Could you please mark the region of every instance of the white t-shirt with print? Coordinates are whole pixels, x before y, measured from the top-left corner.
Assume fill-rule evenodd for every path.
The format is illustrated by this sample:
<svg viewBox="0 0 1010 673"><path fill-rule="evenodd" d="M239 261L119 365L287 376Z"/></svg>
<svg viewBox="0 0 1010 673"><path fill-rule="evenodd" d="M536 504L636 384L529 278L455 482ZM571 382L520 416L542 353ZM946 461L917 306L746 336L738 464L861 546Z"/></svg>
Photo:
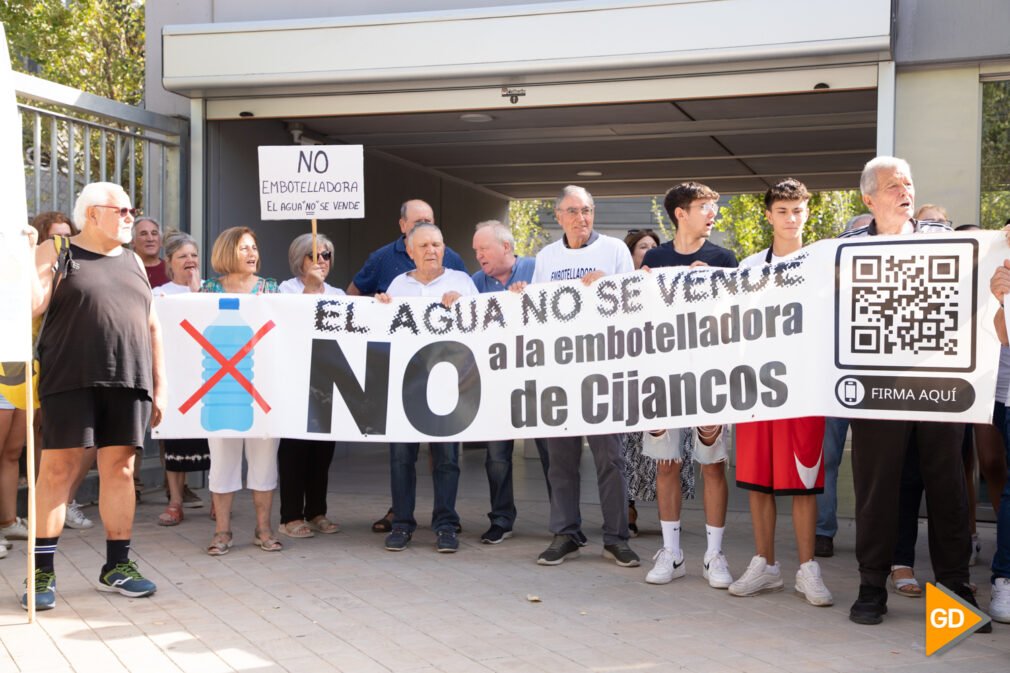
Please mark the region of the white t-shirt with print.
<svg viewBox="0 0 1010 673"><path fill-rule="evenodd" d="M607 275L625 273L634 271L633 260L626 244L619 239L604 235L598 235L588 244L575 250L566 246L563 239L547 245L537 254L534 274L531 283L537 283L579 279L593 271L602 271Z"/></svg>

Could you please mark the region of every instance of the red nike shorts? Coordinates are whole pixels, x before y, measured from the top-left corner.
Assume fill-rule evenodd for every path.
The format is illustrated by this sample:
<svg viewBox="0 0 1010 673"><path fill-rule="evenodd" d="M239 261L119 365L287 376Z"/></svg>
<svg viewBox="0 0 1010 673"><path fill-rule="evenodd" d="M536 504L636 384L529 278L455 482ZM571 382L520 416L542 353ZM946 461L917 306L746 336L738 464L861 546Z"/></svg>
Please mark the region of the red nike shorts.
<svg viewBox="0 0 1010 673"><path fill-rule="evenodd" d="M736 479L738 487L778 495L810 495L822 493L824 484L823 450L822 446L826 420L822 417L797 418L736 424Z"/></svg>

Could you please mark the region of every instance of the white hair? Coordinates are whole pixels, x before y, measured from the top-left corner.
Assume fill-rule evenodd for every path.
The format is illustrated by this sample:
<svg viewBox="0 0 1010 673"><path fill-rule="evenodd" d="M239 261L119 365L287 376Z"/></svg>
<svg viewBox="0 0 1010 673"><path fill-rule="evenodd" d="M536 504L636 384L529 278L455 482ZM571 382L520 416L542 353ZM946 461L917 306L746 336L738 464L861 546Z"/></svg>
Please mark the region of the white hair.
<svg viewBox="0 0 1010 673"><path fill-rule="evenodd" d="M441 230L436 224L425 222L420 222L408 233L406 235L405 244L408 249L411 245L412 239L417 232L426 229L433 229L441 234Z"/></svg>
<svg viewBox="0 0 1010 673"><path fill-rule="evenodd" d="M510 227L497 220L488 220L477 223L475 227L475 231L480 231L484 229L492 229L495 234L496 238L500 243L509 244L510 248L514 250L515 246L515 239Z"/></svg>
<svg viewBox="0 0 1010 673"><path fill-rule="evenodd" d="M106 182L95 182L84 186L81 191L75 203L73 214L73 220L83 230L87 222L87 211L91 206L108 205L106 201L116 195L126 196L125 190L118 184Z"/></svg>
<svg viewBox="0 0 1010 673"><path fill-rule="evenodd" d="M565 198L571 195L576 195L580 196L591 205L595 205L592 195L583 187L575 185L567 185L561 192L555 200L555 210L560 210L560 205Z"/></svg>
<svg viewBox="0 0 1010 673"><path fill-rule="evenodd" d="M903 159L890 156L878 156L866 163L863 169L860 179L860 190L862 195L870 195L875 194L878 188L878 184L877 175L880 170L896 170L904 173L911 181L912 175L908 162Z"/></svg>

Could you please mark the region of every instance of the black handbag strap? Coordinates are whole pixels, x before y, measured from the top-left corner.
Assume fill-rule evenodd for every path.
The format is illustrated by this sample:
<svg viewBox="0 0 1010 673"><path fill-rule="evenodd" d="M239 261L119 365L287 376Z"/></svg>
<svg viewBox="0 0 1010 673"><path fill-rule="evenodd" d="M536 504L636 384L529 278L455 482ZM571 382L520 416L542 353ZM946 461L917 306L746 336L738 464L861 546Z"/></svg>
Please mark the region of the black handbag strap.
<svg viewBox="0 0 1010 673"><path fill-rule="evenodd" d="M54 236L54 243L58 252L57 262L54 266L54 277L52 291L51 289L49 302L41 320L40 325L33 347L33 359L39 359L38 349L42 333L45 326L55 293L62 279L66 277L70 259L70 243L68 237L60 236Z"/></svg>

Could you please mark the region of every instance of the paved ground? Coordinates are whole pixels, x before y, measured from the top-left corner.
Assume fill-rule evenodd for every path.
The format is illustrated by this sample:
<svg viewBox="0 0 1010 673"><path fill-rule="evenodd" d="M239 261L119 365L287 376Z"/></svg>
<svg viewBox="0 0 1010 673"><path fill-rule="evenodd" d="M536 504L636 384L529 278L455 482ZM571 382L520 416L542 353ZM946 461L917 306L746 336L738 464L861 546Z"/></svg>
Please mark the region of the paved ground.
<svg viewBox="0 0 1010 673"><path fill-rule="evenodd" d="M57 557L58 607L30 626L16 603L24 575L24 546L19 542L0 566L6 590L0 605L0 671L175 672L214 673L226 671L459 672L552 672L692 671L698 673L844 671L1010 671L1010 626L996 624L993 635L976 635L946 654L928 659L924 653L923 601L890 596L890 613L881 627L860 627L846 619L857 588L851 523L845 522L837 540L838 555L821 562L837 606L815 609L790 592L796 564L788 517L780 515L779 549L788 591L743 600L709 588L699 575L704 544L703 519L696 503L684 515L684 546L688 559L688 576L664 587L644 584L647 567L626 570L601 559L600 518L590 460L584 460L583 516L590 544L581 557L550 569L535 565L534 558L547 545L545 492L538 461L516 458L516 486L519 514L515 537L498 546L480 545L477 537L486 527L487 492L480 451L466 451L458 506L465 526L458 555L436 555L431 531L419 531L407 552L387 553L368 526L388 505L386 460L381 450L340 449L331 471L329 505L342 533L286 543L282 553L265 553L248 544L254 521L249 497L239 498L234 525L238 546L221 559L202 553L213 531L206 510L188 510L185 523L170 530L153 524L163 503L151 492L139 509L134 539L135 557L160 589L152 598L132 600L93 589L105 550L101 530L66 532ZM752 553L748 515L740 511L731 514L725 548L735 574L743 571ZM660 544L654 506L639 505L643 535L631 543L646 561ZM988 601L988 573L982 564L972 571L984 607ZM419 512L430 506L430 479L420 478ZM995 528L983 524L984 562L990 560ZM923 527L919 549L923 565L928 556Z"/></svg>

